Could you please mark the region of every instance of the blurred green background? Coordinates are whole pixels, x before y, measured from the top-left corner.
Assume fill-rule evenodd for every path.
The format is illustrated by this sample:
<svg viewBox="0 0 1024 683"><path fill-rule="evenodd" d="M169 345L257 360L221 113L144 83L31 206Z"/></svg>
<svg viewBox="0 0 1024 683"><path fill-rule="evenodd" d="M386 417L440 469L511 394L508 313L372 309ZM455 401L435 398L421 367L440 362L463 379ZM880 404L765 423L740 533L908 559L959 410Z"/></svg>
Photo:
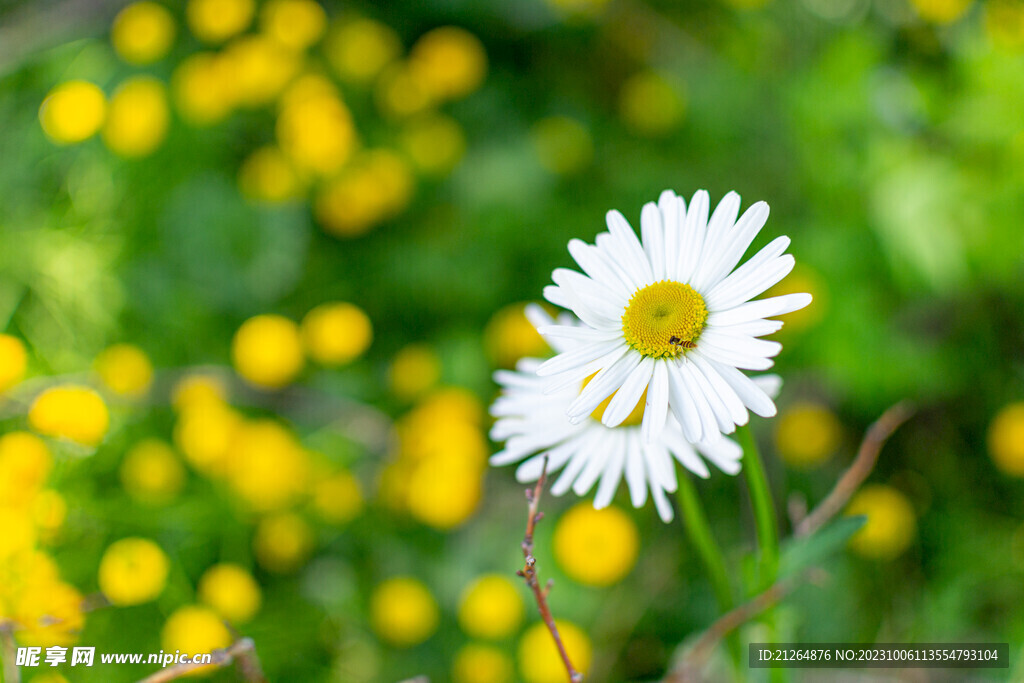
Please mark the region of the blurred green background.
<svg viewBox="0 0 1024 683"><path fill-rule="evenodd" d="M1024 3L1015 0L397 1L390 3L226 0L138 3L68 1L0 3L0 331L0 432L17 437L0 442L0 515L17 533L0 543L0 612L15 642L95 646L98 653L220 647L233 639L220 618L251 638L270 680L397 681L417 675L463 683L562 680L535 628L537 611L516 576L526 506L511 471L486 469L491 372L545 351L521 315L522 302L537 301L554 268L572 266L565 243L604 231L604 212L617 207L637 226L641 206L669 187L687 198L697 189L769 202L773 214L754 248L786 233L799 265L778 291L810 291L816 300L782 329L780 416L754 422L780 512L790 499L821 500L850 461L866 426L891 404L909 398L919 410L886 447L859 508L871 530L826 564L827 580L799 589L773 617L781 640L884 642L989 641L1011 643L1011 666L991 678L1019 677L1024 629L1024 286ZM562 517L578 501L546 498L537 549L542 578L555 577L552 610L579 630L575 640L592 681L660 680L679 644L717 616L709 585L679 523L663 525L650 506L634 511L621 491L613 521ZM718 473L697 486L738 583L751 594L754 539L749 501L740 480ZM99 664L54 669L70 681L137 681L156 667ZM37 401L44 388L89 385L96 393ZM149 539L120 558L107 549L123 537ZM241 568L219 584L202 579L220 562ZM62 608L67 618L36 633L30 622ZM561 525L594 542L560 549ZM84 616L74 595L57 606L56 584L89 598ZM41 669L21 668L22 680L46 680ZM744 637L765 639L764 625L753 624Z"/></svg>

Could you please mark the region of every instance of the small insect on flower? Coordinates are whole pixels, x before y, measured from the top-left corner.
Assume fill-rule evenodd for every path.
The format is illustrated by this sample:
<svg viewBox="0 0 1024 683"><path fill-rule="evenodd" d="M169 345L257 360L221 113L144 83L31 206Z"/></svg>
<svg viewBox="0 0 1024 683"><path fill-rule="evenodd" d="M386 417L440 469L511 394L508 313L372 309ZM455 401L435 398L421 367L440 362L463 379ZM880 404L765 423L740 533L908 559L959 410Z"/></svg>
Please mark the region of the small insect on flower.
<svg viewBox="0 0 1024 683"><path fill-rule="evenodd" d="M682 339L677 336L671 336L668 343L683 349L691 350L696 348L697 346L694 341Z"/></svg>

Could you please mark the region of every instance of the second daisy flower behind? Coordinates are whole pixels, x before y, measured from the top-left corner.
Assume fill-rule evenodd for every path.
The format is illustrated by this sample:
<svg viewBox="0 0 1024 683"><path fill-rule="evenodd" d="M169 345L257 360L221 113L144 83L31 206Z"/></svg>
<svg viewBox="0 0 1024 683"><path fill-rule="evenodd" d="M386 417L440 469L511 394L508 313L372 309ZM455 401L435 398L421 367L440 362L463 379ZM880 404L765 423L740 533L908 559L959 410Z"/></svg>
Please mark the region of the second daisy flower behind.
<svg viewBox="0 0 1024 683"><path fill-rule="evenodd" d="M568 249L584 273L558 268L544 294L549 301L572 311L584 323L580 326L560 324L541 326L544 337L570 340L576 343L535 369L545 379L545 392L558 392L590 379L564 412L572 423L580 423L600 407L602 424L610 428L624 423L645 395L641 429L644 444L653 443L666 428L671 412L689 443L709 442L749 421L748 410L765 417L776 414L773 400L742 370L768 370L782 345L758 338L780 330L782 323L768 318L801 309L811 302L810 294L793 294L750 301L783 279L794 267L794 257L784 253L791 240L779 236L737 269L737 264L768 219L768 205L758 201L740 216L740 197L733 191L725 196L710 216L709 193L698 190L687 207L683 199L667 189L656 203L645 204L641 216L641 241L619 211L607 213L608 232L597 235L595 246L573 239Z"/></svg>

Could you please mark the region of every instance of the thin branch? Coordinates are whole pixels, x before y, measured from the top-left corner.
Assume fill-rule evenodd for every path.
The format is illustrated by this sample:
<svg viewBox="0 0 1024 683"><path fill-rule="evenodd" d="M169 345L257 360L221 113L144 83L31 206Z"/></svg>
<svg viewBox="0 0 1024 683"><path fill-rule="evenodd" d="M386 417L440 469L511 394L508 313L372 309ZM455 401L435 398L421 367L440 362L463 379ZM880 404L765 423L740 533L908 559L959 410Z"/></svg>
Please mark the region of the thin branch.
<svg viewBox="0 0 1024 683"><path fill-rule="evenodd" d="M534 488L525 490L528 505L528 516L524 538L521 545L526 565L516 573L523 578L535 597L541 616L551 635L567 672L570 683L580 683L583 679L583 675L575 669L565 648L547 602L547 597L553 585L550 579L545 588L541 587L536 568L536 559L533 555L533 546L535 526L543 517L543 513L539 511L540 500L546 480L548 457L545 455L541 474Z"/></svg>
<svg viewBox="0 0 1024 683"><path fill-rule="evenodd" d="M10 622L0 624L0 643L2 643L3 669L4 681L11 683L20 683L21 679L19 669L16 663L17 650L17 646L13 636Z"/></svg>
<svg viewBox="0 0 1024 683"><path fill-rule="evenodd" d="M887 409L879 419L868 428L854 461L822 502L808 515L801 520L794 531L794 537L810 536L837 515L850 498L869 476L875 465L882 447L895 430L912 416L913 410L909 403L901 402ZM733 631L779 602L799 583L800 576L806 576L810 569L796 576L781 580L747 602L726 613L714 622L698 637L677 666L663 679L662 683L683 683L703 680L702 671L718 643Z"/></svg>
<svg viewBox="0 0 1024 683"><path fill-rule="evenodd" d="M206 664L190 663L182 663L155 673L143 679L138 683L161 683L181 678L197 670L211 667L222 668L235 662L244 680L253 683L266 683L267 680L263 672L256 654L254 642L251 638L241 638L227 648L214 650L211 654L212 661Z"/></svg>
<svg viewBox="0 0 1024 683"><path fill-rule="evenodd" d="M901 402L887 409L879 419L869 427L852 464L841 477L831 492L813 511L804 518L796 528L795 535L806 536L815 532L836 515L868 477L876 464L881 448L895 430L912 416L914 408L907 402Z"/></svg>

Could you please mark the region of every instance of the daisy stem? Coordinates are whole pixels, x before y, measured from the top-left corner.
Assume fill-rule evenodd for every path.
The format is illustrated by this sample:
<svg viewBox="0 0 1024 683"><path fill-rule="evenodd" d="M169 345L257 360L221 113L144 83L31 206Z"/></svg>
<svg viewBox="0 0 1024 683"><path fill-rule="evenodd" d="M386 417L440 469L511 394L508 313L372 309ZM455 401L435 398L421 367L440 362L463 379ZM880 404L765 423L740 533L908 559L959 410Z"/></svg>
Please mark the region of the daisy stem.
<svg viewBox="0 0 1024 683"><path fill-rule="evenodd" d="M686 475L679 477L677 496L681 509L682 522L690 539L704 563L716 597L720 612L725 613L733 607L732 589L727 573L723 554L713 536L695 487L690 477Z"/></svg>
<svg viewBox="0 0 1024 683"><path fill-rule="evenodd" d="M736 436L744 453L743 468L747 482L753 508L760 554L762 588L769 586L776 580L779 560L779 545L776 512L763 461L749 426L742 426L737 429Z"/></svg>
<svg viewBox="0 0 1024 683"><path fill-rule="evenodd" d="M722 552L712 533L692 479L687 474L678 478L677 499L680 505L682 521L690 540L695 547L703 562L717 600L720 614L728 613L733 607L733 593ZM727 640L730 655L737 672L741 671L743 653L739 639L733 634Z"/></svg>

